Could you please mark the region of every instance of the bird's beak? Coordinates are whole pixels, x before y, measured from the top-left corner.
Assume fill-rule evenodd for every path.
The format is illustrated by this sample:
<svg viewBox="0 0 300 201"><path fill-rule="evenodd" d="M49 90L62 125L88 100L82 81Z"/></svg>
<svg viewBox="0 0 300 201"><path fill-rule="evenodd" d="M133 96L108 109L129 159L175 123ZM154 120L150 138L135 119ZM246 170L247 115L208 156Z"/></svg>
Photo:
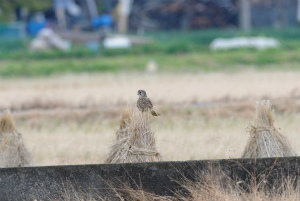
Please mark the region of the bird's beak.
<svg viewBox="0 0 300 201"><path fill-rule="evenodd" d="M139 95L139 93L136 94Z"/></svg>

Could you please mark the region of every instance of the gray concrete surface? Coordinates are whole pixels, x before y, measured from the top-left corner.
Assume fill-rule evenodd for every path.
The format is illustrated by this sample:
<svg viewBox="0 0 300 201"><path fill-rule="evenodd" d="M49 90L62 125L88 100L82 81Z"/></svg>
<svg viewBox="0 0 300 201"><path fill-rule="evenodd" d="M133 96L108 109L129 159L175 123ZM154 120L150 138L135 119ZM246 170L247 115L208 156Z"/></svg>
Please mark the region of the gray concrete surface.
<svg viewBox="0 0 300 201"><path fill-rule="evenodd" d="M87 193L95 193L109 200L114 200L115 192L110 188L113 187L117 190L124 188L124 184L134 189L142 188L143 190L160 195L172 195L174 191L180 190L181 188L177 181L183 181L184 179L195 180L198 174L208 174L212 172L216 175L226 174L230 178L237 181L244 181L249 182L250 177L249 172L258 180L262 178L271 186L282 177L288 175L298 177L300 166L300 157L293 157L289 158L283 158L251 159L208 160L202 161L189 161L167 162L124 164L110 164L88 165L60 166L38 167L12 168L6 168L0 169L0 201L12 200L16 201L21 200L47 200L62 199L63 195L70 189Z"/></svg>

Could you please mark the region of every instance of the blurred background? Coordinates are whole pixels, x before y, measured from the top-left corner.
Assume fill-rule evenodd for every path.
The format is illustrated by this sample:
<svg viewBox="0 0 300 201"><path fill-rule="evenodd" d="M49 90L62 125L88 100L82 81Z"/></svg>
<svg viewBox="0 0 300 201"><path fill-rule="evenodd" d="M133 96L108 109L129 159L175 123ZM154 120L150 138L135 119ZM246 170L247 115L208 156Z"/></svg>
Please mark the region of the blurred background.
<svg viewBox="0 0 300 201"><path fill-rule="evenodd" d="M241 156L248 139L247 126L254 121L255 102L259 100L270 99L273 104L276 117L275 126L282 128L283 133L289 138L296 150L300 152L300 143L298 122L300 121L300 26L300 0L107 0L0 0L0 112L10 109L16 121L18 130L22 133L28 148L32 153L37 165L49 165L95 163L102 163L114 139L123 106L136 109L137 93L138 89L145 89L152 102L154 107L162 116L154 119L158 148L165 160L181 160L227 158L236 158Z"/></svg>

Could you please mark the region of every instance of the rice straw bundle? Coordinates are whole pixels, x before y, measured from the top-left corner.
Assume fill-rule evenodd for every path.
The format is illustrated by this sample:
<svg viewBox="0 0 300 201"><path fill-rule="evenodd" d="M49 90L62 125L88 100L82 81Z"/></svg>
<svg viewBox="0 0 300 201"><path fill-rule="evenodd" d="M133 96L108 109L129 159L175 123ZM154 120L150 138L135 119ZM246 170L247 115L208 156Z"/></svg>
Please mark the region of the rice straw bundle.
<svg viewBox="0 0 300 201"><path fill-rule="evenodd" d="M1 168L8 167L16 167L31 166L32 164L32 159L24 144L22 137L22 135L16 131L15 123L14 122L10 113L11 112L5 112L0 121L0 166Z"/></svg>
<svg viewBox="0 0 300 201"><path fill-rule="evenodd" d="M270 101L263 100L262 102L257 102L256 107L256 115L255 126L251 125L250 132L250 139L242 156L244 158L255 158L274 157L278 157L295 156L295 153L287 139L274 127L274 117Z"/></svg>
<svg viewBox="0 0 300 201"><path fill-rule="evenodd" d="M129 109L124 109L122 113L122 119L121 117L120 127L117 133L116 141L111 145L110 151L106 160L107 163L123 163L146 162L151 162L160 161L161 157L156 148L156 142L154 133L151 127L151 116L150 112L136 113Z"/></svg>

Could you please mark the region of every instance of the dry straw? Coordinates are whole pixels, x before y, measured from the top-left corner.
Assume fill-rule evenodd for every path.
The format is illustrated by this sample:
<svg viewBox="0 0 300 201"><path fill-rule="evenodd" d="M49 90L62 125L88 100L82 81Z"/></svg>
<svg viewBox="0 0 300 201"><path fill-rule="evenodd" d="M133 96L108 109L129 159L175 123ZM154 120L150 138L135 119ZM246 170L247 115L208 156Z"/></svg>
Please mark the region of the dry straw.
<svg viewBox="0 0 300 201"><path fill-rule="evenodd" d="M122 113L122 117L120 123L120 127L117 133L116 141L111 145L110 151L106 160L107 163L123 163L146 162L151 162L160 161L161 157L156 148L156 144L155 135L152 129L151 124L151 116L150 112L138 113L132 111L132 109L124 109Z"/></svg>
<svg viewBox="0 0 300 201"><path fill-rule="evenodd" d="M1 168L10 167L19 167L28 166L32 165L32 159L24 144L22 137L22 135L16 131L16 129L14 121L10 113L11 112L5 112L0 121L0 166Z"/></svg>
<svg viewBox="0 0 300 201"><path fill-rule="evenodd" d="M287 139L274 127L274 117L270 101L265 101L265 100L261 102L257 102L256 107L256 115L255 126L251 125L250 130L250 139L242 156L244 158L255 158L274 157L278 157L295 156L295 153Z"/></svg>

